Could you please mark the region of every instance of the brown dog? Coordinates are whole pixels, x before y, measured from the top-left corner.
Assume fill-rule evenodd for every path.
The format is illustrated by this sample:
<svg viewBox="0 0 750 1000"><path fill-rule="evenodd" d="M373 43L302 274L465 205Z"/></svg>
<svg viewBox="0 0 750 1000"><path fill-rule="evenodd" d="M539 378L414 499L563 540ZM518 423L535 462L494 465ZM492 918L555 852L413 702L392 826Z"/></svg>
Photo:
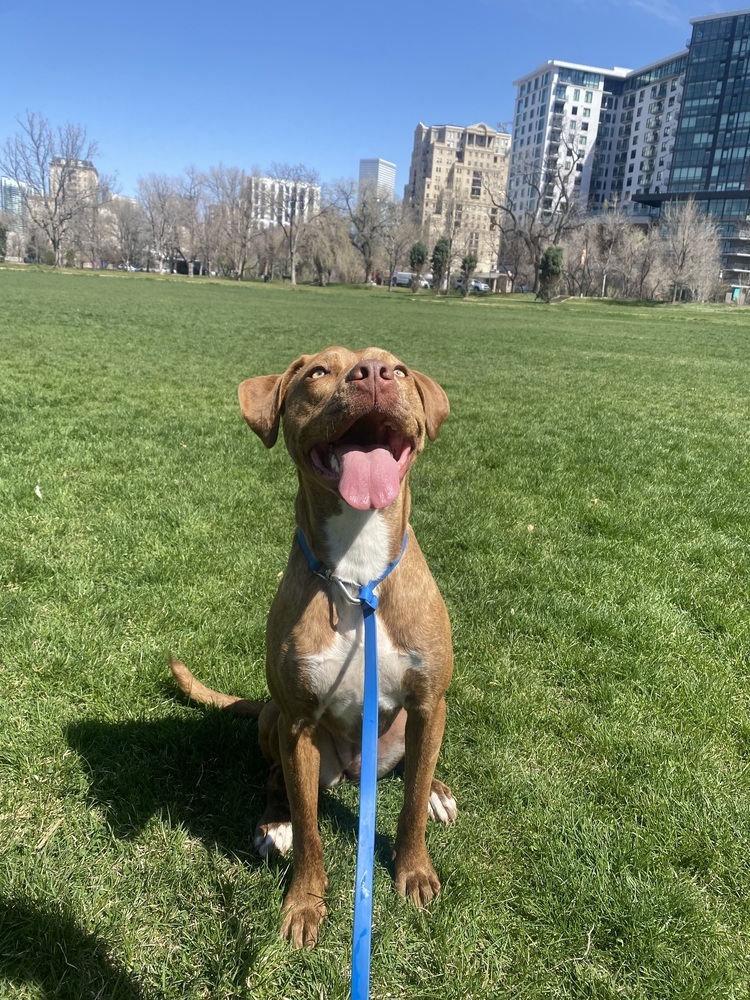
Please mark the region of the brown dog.
<svg viewBox="0 0 750 1000"><path fill-rule="evenodd" d="M409 524L410 499L408 475L428 436L432 441L450 409L443 388L382 350L332 348L296 360L284 374L249 379L238 387L242 414L267 447L274 446L281 422L286 445L299 473L295 520L314 557L357 594L358 586L375 580L400 553L405 533L408 541L401 561L378 587L379 715L378 776L386 774L404 759L404 804L400 814L394 852L396 886L418 906L425 906L441 889L425 845L427 815L448 824L456 818L456 803L449 789L433 777L445 723L445 694L453 670L449 615ZM258 716L261 748L271 765L266 808L256 830L255 845L261 855L294 848L294 869L285 899L282 934L297 947L313 947L325 912L324 896L327 884L317 820L318 790L359 775L363 692L362 611L348 602L341 587L314 574L296 538L267 622L267 679L272 702L249 702L205 688L176 660L171 664L180 687L195 701Z"/></svg>

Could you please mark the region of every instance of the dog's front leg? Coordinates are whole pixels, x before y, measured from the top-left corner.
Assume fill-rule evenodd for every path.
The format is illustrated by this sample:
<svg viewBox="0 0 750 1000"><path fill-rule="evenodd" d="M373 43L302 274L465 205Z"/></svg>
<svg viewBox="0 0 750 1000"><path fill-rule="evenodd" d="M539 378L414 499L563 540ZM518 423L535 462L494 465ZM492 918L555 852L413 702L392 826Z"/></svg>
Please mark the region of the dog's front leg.
<svg viewBox="0 0 750 1000"><path fill-rule="evenodd" d="M409 898L418 908L426 905L440 892L440 883L427 851L425 839L430 791L435 768L445 726L446 712L445 700L441 697L436 703L426 706L422 704L407 708L407 718L405 738L404 802L399 818L394 854L395 862L395 878L397 889Z"/></svg>
<svg viewBox="0 0 750 1000"><path fill-rule="evenodd" d="M318 829L318 805L320 762L320 753L314 728L308 723L301 720L289 725L282 715L279 721L279 741L285 781L291 813L294 858L291 882L284 901L281 936L291 941L295 948L313 948L317 942L319 927L326 914L324 898L327 882L323 862L322 844Z"/></svg>

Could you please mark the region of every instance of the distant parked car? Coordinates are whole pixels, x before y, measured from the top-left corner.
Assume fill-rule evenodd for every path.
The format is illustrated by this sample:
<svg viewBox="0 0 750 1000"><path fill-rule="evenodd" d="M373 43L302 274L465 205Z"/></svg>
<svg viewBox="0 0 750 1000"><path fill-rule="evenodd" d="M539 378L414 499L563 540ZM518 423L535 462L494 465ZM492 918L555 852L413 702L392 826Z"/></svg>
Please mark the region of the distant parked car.
<svg viewBox="0 0 750 1000"><path fill-rule="evenodd" d="M490 291L490 285L478 279L471 279L469 285L469 291L485 293ZM459 278L456 283L456 289L460 290L463 286L463 279Z"/></svg>
<svg viewBox="0 0 750 1000"><path fill-rule="evenodd" d="M395 271L391 276L390 282L392 286L405 287L411 287L413 276L413 272L403 272ZM429 279L425 276L420 277L420 288L429 288L431 287Z"/></svg>

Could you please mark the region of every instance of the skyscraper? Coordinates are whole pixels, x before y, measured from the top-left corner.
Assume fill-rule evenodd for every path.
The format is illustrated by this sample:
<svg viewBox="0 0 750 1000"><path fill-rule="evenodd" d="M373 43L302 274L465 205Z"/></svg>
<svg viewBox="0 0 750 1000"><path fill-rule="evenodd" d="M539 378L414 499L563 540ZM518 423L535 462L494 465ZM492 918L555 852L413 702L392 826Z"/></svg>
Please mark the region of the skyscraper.
<svg viewBox="0 0 750 1000"><path fill-rule="evenodd" d="M734 288L737 298L750 292L750 8L728 14L714 14L691 19L692 35L686 57L682 104L677 125L672 164L666 188L645 190L636 194L634 200L656 210L666 201L681 201L691 196L719 224L723 242L723 276Z"/></svg>
<svg viewBox="0 0 750 1000"><path fill-rule="evenodd" d="M359 184L373 184L378 192L382 192L388 195L393 195L395 190L396 165L383 159L378 158L374 159L360 159L359 176Z"/></svg>

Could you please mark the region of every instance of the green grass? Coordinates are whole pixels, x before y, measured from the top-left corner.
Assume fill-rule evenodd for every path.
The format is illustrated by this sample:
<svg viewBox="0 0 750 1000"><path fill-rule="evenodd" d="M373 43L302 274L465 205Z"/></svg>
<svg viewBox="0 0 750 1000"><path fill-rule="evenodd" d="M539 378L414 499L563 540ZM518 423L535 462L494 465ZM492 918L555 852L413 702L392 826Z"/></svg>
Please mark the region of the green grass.
<svg viewBox="0 0 750 1000"><path fill-rule="evenodd" d="M453 413L412 476L415 528L451 610L457 659L439 773L455 791L461 812L454 829L430 825L427 842L445 890L428 912L415 912L394 893L388 860L403 788L395 778L379 786L372 998L640 998L644 1000L744 998L750 993L749 449L750 321L744 312L716 307L653 307L572 301L549 307L523 300L446 300L376 290L315 289L9 270L0 274L0 996L12 998L342 998L347 997L358 789L344 786L322 797L321 822L330 886L330 914L317 951L298 955L277 939L286 866L258 862L250 848L265 777L253 723L191 708L175 695L165 662L173 649L209 684L252 697L263 695L263 621L290 543L295 476L281 447L267 452L239 417L235 385L246 376L280 370L296 356L331 343L387 347L446 386Z"/></svg>

